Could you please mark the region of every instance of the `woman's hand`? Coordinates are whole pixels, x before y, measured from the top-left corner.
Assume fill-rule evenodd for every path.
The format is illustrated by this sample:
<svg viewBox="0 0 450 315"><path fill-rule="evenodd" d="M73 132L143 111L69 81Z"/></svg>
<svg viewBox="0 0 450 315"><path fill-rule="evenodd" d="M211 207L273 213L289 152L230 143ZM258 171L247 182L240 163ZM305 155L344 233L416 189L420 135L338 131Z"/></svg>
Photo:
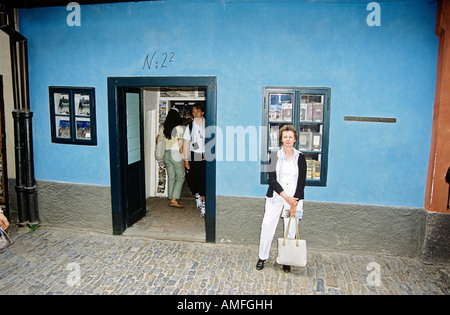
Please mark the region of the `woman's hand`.
<svg viewBox="0 0 450 315"><path fill-rule="evenodd" d="M0 213L0 227L4 230L5 230L9 227L9 223L7 219L3 214L4 213Z"/></svg>
<svg viewBox="0 0 450 315"><path fill-rule="evenodd" d="M288 196L283 190L280 195L282 196L291 207L292 208L296 209L297 205L298 205L298 201L299 199L294 197Z"/></svg>
<svg viewBox="0 0 450 315"><path fill-rule="evenodd" d="M294 217L296 216L296 212L297 208L295 207L291 207L289 211L290 211L290 217Z"/></svg>

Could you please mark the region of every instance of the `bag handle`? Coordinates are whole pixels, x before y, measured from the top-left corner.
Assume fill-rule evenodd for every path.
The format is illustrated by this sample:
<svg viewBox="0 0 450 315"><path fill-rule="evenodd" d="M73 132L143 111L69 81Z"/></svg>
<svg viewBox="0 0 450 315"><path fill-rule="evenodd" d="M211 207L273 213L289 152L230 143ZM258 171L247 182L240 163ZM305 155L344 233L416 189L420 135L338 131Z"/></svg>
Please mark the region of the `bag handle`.
<svg viewBox="0 0 450 315"><path fill-rule="evenodd" d="M286 232L284 236L283 242L283 246L285 246L285 242L288 236L290 225L292 217L292 215L289 219L288 226ZM299 247L299 242L300 238L299 233L299 228L297 223L296 225L296 247Z"/></svg>
<svg viewBox="0 0 450 315"><path fill-rule="evenodd" d="M2 237L6 240L8 244L5 248L11 246L13 243L12 241L7 234L1 227L0 230L1 237ZM0 250L5 249L3 248L1 248Z"/></svg>

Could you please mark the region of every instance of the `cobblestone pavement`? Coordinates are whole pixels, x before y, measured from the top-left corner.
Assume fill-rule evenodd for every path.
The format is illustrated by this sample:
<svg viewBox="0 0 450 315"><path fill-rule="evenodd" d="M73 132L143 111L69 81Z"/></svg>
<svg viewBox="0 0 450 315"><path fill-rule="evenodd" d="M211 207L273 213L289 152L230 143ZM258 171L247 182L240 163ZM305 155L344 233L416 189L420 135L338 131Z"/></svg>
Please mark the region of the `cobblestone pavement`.
<svg viewBox="0 0 450 315"><path fill-rule="evenodd" d="M80 232L44 227L34 232L26 228L19 229L11 227L9 233L16 244L0 252L0 293L5 294L127 294L232 295L339 294L388 295L425 294L448 295L450 291L449 284L450 266L436 265L425 265L416 259L375 255L361 255L313 251L308 252L308 266L304 268L293 268L291 273L284 273L279 265L274 263L275 249L262 271L255 270L258 246L245 246L157 240L100 234L91 232Z"/></svg>

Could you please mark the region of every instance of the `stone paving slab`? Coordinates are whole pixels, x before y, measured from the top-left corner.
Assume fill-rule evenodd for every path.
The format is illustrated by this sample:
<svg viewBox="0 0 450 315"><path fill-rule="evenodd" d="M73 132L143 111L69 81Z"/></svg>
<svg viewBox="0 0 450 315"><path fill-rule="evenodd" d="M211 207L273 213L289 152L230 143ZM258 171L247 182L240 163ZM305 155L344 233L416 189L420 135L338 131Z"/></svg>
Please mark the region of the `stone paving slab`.
<svg viewBox="0 0 450 315"><path fill-rule="evenodd" d="M119 236L43 227L36 231L11 227L8 231L15 244L0 252L0 290L1 294L62 295L96 294L107 295L131 294L192 295L274 295L309 294L352 295L448 295L450 291L448 278L450 266L438 265L426 265L415 259L400 257L388 257L381 255L362 255L316 251L308 251L308 264L306 268L295 268L287 275L274 260L276 249L262 271L255 270L258 250L257 246L246 246L158 240Z"/></svg>

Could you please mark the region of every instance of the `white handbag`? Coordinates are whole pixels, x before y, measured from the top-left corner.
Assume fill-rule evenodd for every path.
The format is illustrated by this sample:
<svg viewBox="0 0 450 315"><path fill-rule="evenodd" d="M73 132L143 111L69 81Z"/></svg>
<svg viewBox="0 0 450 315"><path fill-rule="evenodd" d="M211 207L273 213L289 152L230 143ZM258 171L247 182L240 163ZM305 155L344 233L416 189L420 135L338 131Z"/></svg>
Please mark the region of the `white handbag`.
<svg viewBox="0 0 450 315"><path fill-rule="evenodd" d="M292 217L290 217L286 233L284 238L278 238L278 250L277 263L281 265L295 266L300 267L305 267L307 263L307 255L306 240L300 240L299 233L299 228L297 223L296 226L296 239L287 239L287 238Z"/></svg>
<svg viewBox="0 0 450 315"><path fill-rule="evenodd" d="M164 136L161 132L161 128L160 130L158 140L156 144L155 153L155 159L158 161L162 161L165 153L165 140Z"/></svg>

